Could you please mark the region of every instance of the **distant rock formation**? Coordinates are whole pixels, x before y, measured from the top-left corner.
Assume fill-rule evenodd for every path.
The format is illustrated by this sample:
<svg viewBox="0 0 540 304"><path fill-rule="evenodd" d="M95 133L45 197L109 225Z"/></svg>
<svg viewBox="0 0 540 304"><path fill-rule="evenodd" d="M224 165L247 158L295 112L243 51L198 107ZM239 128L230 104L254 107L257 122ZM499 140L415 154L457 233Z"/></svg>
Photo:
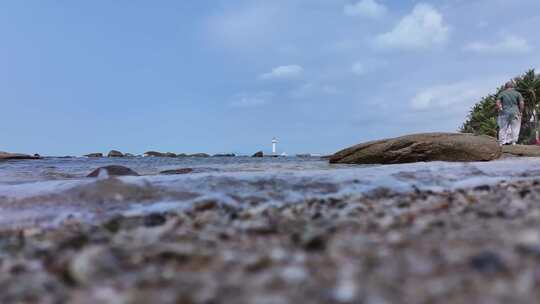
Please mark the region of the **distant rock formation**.
<svg viewBox="0 0 540 304"><path fill-rule="evenodd" d="M86 156L84 157L97 158L101 158L103 157L103 153L91 153L83 156Z"/></svg>
<svg viewBox="0 0 540 304"><path fill-rule="evenodd" d="M255 158L260 158L264 157L264 155L263 151L260 151L256 152L256 153L251 156Z"/></svg>
<svg viewBox="0 0 540 304"><path fill-rule="evenodd" d="M124 157L124 154L121 152L116 150L112 150L108 153L108 157Z"/></svg>
<svg viewBox="0 0 540 304"><path fill-rule="evenodd" d="M189 155L189 157L210 157L210 155L205 153L197 153Z"/></svg>
<svg viewBox="0 0 540 304"><path fill-rule="evenodd" d="M112 165L110 166L101 167L93 171L89 174L88 173L87 177L98 177L103 169L109 176L139 176L139 174L131 169L127 167L116 165Z"/></svg>
<svg viewBox="0 0 540 304"><path fill-rule="evenodd" d="M487 161L496 159L501 156L501 150L496 139L488 136L459 133L425 133L421 134L414 134L396 138L374 141L361 144L348 148L336 153L330 159L330 163L353 164L390 164L420 162L437 161L467 162L468 161Z"/></svg>
<svg viewBox="0 0 540 304"><path fill-rule="evenodd" d="M177 155L175 153L169 152L164 153L155 151L149 151L144 153L144 156L149 157L177 157Z"/></svg>
<svg viewBox="0 0 540 304"><path fill-rule="evenodd" d="M39 159L42 157L38 154L30 155L25 154L13 153L4 152L0 151L0 160L31 160Z"/></svg>
<svg viewBox="0 0 540 304"><path fill-rule="evenodd" d="M229 153L231 154L216 154L212 156L214 157L233 157L237 156L233 153Z"/></svg>

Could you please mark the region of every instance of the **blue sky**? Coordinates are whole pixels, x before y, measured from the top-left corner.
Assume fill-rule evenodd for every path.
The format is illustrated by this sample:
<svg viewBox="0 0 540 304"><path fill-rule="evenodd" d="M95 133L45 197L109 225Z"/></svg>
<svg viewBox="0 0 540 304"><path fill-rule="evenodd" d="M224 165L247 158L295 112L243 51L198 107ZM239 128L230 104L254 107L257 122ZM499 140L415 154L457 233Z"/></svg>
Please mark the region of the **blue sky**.
<svg viewBox="0 0 540 304"><path fill-rule="evenodd" d="M0 150L51 155L76 155L113 149L134 153L150 150L181 152L226 152L249 153L270 149L270 140L276 135L280 140L279 149L291 154L309 152L328 153L362 141L416 132L457 130L472 104L508 79L539 65L540 2L536 0L438 0L434 1L346 0L290 0L104 1L29 1L0 1L0 102L2 106L0 125Z"/></svg>

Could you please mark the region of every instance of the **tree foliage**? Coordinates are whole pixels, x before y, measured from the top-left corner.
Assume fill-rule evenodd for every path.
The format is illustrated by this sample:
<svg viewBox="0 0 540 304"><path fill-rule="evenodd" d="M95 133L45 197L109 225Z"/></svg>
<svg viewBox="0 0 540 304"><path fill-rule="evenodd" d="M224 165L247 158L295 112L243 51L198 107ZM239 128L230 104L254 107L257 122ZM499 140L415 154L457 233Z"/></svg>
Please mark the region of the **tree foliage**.
<svg viewBox="0 0 540 304"><path fill-rule="evenodd" d="M535 137L535 133L538 129L538 115L540 111L540 77L533 69L514 79L516 90L522 94L525 100L525 107L522 120L522 125L519 143L530 143L534 141ZM460 129L461 132L487 135L497 137L498 126L497 125L497 112L495 108L497 97L504 89L501 85L494 94L484 97L477 103L473 107L467 117L465 122Z"/></svg>

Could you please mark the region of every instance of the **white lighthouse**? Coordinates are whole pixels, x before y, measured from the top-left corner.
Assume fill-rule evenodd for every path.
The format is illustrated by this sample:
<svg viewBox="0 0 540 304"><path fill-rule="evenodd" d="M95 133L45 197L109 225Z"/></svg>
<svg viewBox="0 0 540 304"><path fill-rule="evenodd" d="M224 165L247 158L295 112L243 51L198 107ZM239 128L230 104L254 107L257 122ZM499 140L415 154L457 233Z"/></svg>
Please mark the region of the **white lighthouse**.
<svg viewBox="0 0 540 304"><path fill-rule="evenodd" d="M277 151L276 147L278 142L277 138L274 137L272 140L272 154L275 155L276 155Z"/></svg>

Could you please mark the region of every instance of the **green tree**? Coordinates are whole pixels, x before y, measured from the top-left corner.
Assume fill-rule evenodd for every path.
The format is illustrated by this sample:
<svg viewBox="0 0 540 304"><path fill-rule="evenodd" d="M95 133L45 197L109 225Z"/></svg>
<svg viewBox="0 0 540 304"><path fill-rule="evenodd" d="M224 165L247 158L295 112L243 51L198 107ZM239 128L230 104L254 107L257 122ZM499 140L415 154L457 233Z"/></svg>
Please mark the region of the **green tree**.
<svg viewBox="0 0 540 304"><path fill-rule="evenodd" d="M528 71L524 74L514 79L516 85L516 89L522 94L525 100L525 107L523 115L521 132L519 140L520 143L530 143L534 141L536 137L536 131L538 131L538 114L540 114L540 77L533 69ZM482 98L479 102L474 105L459 131L466 133L482 134L497 137L497 112L495 108L496 98L503 89L503 87L499 87L494 94Z"/></svg>

